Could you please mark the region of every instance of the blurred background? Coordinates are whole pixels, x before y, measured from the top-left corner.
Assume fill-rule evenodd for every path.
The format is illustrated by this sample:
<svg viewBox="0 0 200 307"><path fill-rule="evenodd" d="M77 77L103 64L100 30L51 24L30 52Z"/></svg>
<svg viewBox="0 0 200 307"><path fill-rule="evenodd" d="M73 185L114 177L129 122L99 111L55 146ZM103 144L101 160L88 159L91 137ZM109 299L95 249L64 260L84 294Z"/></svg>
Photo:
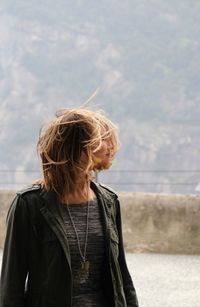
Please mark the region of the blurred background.
<svg viewBox="0 0 200 307"><path fill-rule="evenodd" d="M200 72L200 34L200 2L195 0L131 0L89 1L79 0L73 1L1 0L0 7L0 176L0 188L21 188L40 176L40 168L36 151L36 144L41 125L54 116L56 109L82 105L93 93L97 93L90 104L91 108L103 109L110 118L118 125L121 147L114 164L110 170L98 175L99 180L119 191L163 192L168 193L198 193L200 178L200 134Z"/></svg>
<svg viewBox="0 0 200 307"><path fill-rule="evenodd" d="M199 216L200 212L199 195L174 195L178 194L199 194L200 188L200 55L200 1L194 0L103 0L99 1L91 0L0 0L0 189L2 193L0 200L1 244L3 244L7 210L10 203L6 198L6 189L12 189L8 194L29 184L40 176L40 165L36 149L40 127L52 118L58 109L68 107L80 106L92 96L89 107L93 109L103 109L109 118L118 125L121 146L111 169L96 175L97 179L119 192L140 192L126 195L130 202L127 213L124 205L124 234L130 236L126 248L135 244L136 251L151 251L143 254L137 253L127 254L127 260L139 298L140 307L200 307L199 254ZM159 243L161 247L172 244L179 246L185 241L183 254L176 254L169 248L165 254L159 254L161 249L153 248ZM151 199L147 192L166 193L163 197L155 194ZM2 255L0 248L0 264Z"/></svg>

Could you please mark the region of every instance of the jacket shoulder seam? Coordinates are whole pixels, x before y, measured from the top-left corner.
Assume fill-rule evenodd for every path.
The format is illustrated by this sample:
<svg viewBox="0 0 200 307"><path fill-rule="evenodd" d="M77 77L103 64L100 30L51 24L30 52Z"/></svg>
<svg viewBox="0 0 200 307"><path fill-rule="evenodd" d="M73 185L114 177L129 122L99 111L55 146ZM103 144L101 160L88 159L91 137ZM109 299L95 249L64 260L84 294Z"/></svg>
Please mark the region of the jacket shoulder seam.
<svg viewBox="0 0 200 307"><path fill-rule="evenodd" d="M23 195L30 192L40 190L41 188L42 187L38 184L34 184L29 186L28 186L25 188L16 192L17 195Z"/></svg>

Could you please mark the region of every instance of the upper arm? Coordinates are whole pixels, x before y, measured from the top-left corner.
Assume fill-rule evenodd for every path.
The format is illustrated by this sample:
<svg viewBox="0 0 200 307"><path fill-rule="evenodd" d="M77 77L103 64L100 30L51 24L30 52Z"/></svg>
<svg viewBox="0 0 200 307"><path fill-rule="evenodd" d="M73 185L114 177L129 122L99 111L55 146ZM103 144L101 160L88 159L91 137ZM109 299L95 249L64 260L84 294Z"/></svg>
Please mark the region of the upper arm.
<svg viewBox="0 0 200 307"><path fill-rule="evenodd" d="M27 205L25 201L22 196L16 196L12 203L8 212L7 219L7 225L6 236L4 246L2 263L1 276L1 288L0 292L1 298L1 306L7 306L8 302L14 306L18 306L19 303L23 306L25 282L28 270L28 247L29 221L28 223Z"/></svg>
<svg viewBox="0 0 200 307"><path fill-rule="evenodd" d="M116 222L118 231L119 239L119 257L118 259L122 276L125 295L126 296L127 306L131 306L138 307L138 302L135 289L127 266L125 255L123 240L122 226L122 222L120 204L118 199L117 198L116 207Z"/></svg>

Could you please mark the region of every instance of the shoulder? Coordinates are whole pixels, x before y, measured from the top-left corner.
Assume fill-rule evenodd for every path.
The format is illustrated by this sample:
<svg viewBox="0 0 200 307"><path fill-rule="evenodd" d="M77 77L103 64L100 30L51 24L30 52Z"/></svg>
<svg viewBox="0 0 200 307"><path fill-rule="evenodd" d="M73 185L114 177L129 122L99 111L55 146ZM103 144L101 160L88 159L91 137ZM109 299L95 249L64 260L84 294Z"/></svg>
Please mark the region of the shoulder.
<svg viewBox="0 0 200 307"><path fill-rule="evenodd" d="M40 191L41 191L41 185L39 184L33 184L29 186L28 186L23 189L16 192L16 194L20 196L22 195L29 194L35 192L33 193Z"/></svg>
<svg viewBox="0 0 200 307"><path fill-rule="evenodd" d="M10 209L24 209L34 200L39 199L39 197L41 190L41 186L37 184L33 184L33 185L28 186L21 190L17 191L15 196L11 204Z"/></svg>
<svg viewBox="0 0 200 307"><path fill-rule="evenodd" d="M92 181L91 183L95 190L99 191L99 192L104 194L104 193L111 196L118 198L118 196L116 192L114 190L108 186L98 182Z"/></svg>
<svg viewBox="0 0 200 307"><path fill-rule="evenodd" d="M111 194L112 194L117 197L118 197L117 192L115 190L108 186L101 183L97 184L104 190L110 193Z"/></svg>
<svg viewBox="0 0 200 307"><path fill-rule="evenodd" d="M38 200L41 198L39 197L41 190L41 186L37 184L38 185L35 184L28 186L21 190L17 191L15 196L9 208L7 216L7 220L12 216L22 216L27 215L34 206L31 204L34 204L36 201L38 204Z"/></svg>
<svg viewBox="0 0 200 307"><path fill-rule="evenodd" d="M108 186L101 183L92 182L94 183L92 184L96 187L95 188L100 194L101 195L107 198L108 199L113 200L114 198L114 200L118 199L118 195L117 194L113 189Z"/></svg>
<svg viewBox="0 0 200 307"><path fill-rule="evenodd" d="M30 202L32 199L33 201L41 199L40 195L43 188L40 184L33 184L28 186L23 189L16 192L16 197L17 199Z"/></svg>

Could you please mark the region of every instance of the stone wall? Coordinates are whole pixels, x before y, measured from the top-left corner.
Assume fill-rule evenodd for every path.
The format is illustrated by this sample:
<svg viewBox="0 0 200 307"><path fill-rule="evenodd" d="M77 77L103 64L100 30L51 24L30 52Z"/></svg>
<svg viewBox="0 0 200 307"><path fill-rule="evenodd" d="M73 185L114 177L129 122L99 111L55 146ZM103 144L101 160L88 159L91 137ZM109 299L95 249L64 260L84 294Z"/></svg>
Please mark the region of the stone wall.
<svg viewBox="0 0 200 307"><path fill-rule="evenodd" d="M122 211L124 243L127 252L148 252L169 253L192 254L200 254L200 195L180 195L131 193L119 193ZM0 190L0 247L2 247L5 235L5 222L8 209L15 194L14 190Z"/></svg>
<svg viewBox="0 0 200 307"><path fill-rule="evenodd" d="M200 195L149 194L133 193L121 193L120 198L122 206L123 220L124 243L127 251L132 252L151 252L168 253L191 254L200 254Z"/></svg>

